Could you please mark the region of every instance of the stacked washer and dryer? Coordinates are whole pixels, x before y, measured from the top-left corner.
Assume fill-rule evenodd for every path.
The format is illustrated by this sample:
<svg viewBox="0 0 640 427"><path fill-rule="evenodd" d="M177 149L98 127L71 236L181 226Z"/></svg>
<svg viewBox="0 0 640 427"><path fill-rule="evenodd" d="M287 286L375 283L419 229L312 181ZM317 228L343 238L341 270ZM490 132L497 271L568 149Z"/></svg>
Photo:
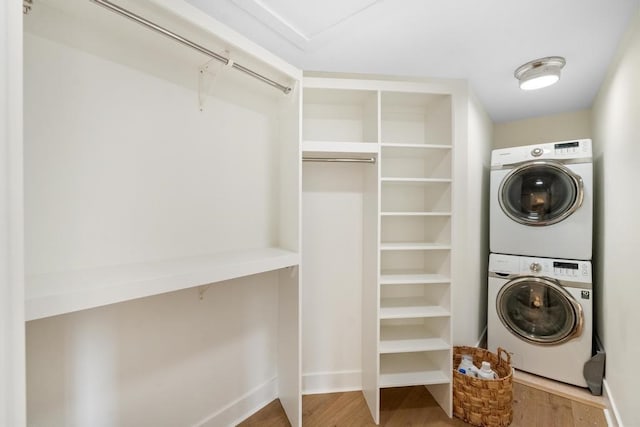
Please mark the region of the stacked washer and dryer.
<svg viewBox="0 0 640 427"><path fill-rule="evenodd" d="M593 334L592 251L593 206L592 149L590 140L585 139L493 150L491 158L490 198L490 250L488 288L488 348L502 347L512 353L512 365L517 369L578 386L588 387L582 368L591 358Z"/></svg>

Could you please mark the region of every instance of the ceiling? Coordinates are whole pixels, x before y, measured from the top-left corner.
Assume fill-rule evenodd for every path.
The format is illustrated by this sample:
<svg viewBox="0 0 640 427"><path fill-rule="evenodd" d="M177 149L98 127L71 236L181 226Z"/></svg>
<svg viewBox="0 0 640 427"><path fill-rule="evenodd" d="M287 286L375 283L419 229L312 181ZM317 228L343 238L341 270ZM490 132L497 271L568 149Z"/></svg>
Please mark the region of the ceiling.
<svg viewBox="0 0 640 427"><path fill-rule="evenodd" d="M303 70L465 79L495 122L503 122L589 108L613 58L618 44L627 26L640 4L640 0L541 0L531 1L495 0L315 0L186 0L210 15ZM546 56L564 56L567 61L559 84L536 91L524 92L519 89L512 72L522 63Z"/></svg>

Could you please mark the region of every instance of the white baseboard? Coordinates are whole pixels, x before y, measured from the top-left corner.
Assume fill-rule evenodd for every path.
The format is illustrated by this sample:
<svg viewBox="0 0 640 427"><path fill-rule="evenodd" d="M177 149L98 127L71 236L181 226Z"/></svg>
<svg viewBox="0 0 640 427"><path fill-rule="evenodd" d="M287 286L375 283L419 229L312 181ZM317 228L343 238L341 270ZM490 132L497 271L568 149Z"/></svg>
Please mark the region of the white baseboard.
<svg viewBox="0 0 640 427"><path fill-rule="evenodd" d="M609 427L624 427L621 421L621 418L616 405L610 389L605 378L603 381L603 387L604 395L607 401L608 407L604 412L607 423Z"/></svg>
<svg viewBox="0 0 640 427"><path fill-rule="evenodd" d="M362 384L361 371L355 371L324 372L318 373L310 373L302 375L302 384L303 394L314 394L353 391L357 391L362 390Z"/></svg>
<svg viewBox="0 0 640 427"><path fill-rule="evenodd" d="M278 389L277 376L256 387L237 399L233 401L214 413L206 417L192 426L194 427L232 426L236 425L256 412L271 402L278 397Z"/></svg>

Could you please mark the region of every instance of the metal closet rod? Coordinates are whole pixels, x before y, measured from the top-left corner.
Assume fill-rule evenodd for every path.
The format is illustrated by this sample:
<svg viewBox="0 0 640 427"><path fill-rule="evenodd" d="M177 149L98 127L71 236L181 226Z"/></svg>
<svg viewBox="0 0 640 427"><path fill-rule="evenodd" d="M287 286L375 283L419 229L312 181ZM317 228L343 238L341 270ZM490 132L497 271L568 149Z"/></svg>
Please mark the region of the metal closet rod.
<svg viewBox="0 0 640 427"><path fill-rule="evenodd" d="M107 0L90 0L95 3L112 11L120 15L130 19L146 27L170 38L201 53L219 61L227 65L231 64L232 67L271 86L280 90L286 94L290 93L292 88L281 84L264 76L225 57L166 29L142 17Z"/></svg>
<svg viewBox="0 0 640 427"><path fill-rule="evenodd" d="M342 158L334 157L303 157L302 160L306 162L330 162L349 163L347 162L354 163L375 163L376 161L375 157L367 158L350 158L346 157Z"/></svg>

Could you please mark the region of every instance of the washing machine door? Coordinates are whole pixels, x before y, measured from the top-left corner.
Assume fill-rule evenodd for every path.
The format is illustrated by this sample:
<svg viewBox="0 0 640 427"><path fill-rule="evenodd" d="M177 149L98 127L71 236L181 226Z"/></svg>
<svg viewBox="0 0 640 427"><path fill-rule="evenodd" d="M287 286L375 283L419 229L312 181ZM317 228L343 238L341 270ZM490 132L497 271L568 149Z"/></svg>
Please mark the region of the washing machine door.
<svg viewBox="0 0 640 427"><path fill-rule="evenodd" d="M553 161L535 161L525 163L513 169L501 182L498 194L500 206L507 216L518 223L529 226L544 226L554 224L564 220L579 208L582 204L584 193L582 178L560 163Z"/></svg>
<svg viewBox="0 0 640 427"><path fill-rule="evenodd" d="M499 291L496 301L496 309L499 317L505 327L512 333L525 341L536 344L547 345L560 344L580 335L583 327L583 315L581 306L557 281L548 278L529 276L521 276L506 283Z"/></svg>

